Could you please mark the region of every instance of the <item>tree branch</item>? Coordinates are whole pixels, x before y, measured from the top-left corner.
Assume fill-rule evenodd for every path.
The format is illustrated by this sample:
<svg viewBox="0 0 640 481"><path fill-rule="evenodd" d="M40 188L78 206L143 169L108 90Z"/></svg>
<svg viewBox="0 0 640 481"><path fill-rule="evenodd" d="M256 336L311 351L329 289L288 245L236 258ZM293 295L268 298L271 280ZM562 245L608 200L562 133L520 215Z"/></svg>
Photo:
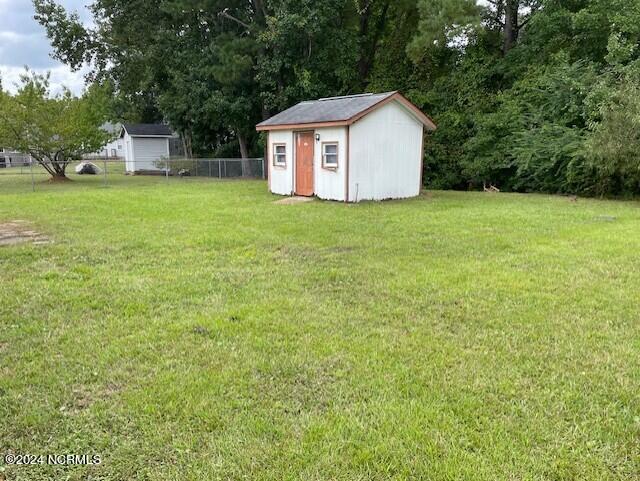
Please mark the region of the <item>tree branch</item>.
<svg viewBox="0 0 640 481"><path fill-rule="evenodd" d="M39 151L31 151L28 153L32 156L31 157L35 158L38 163L52 176L55 176L55 171L52 169L50 167L42 156L37 153L35 153Z"/></svg>
<svg viewBox="0 0 640 481"><path fill-rule="evenodd" d="M517 29L519 30L529 23L529 22L533 17L533 13L535 12L531 12L531 14L522 22L517 25Z"/></svg>
<svg viewBox="0 0 640 481"><path fill-rule="evenodd" d="M226 18L235 22L250 31L251 30L251 26L250 25L235 17L228 13L229 8L227 8L220 12L219 12L218 16Z"/></svg>

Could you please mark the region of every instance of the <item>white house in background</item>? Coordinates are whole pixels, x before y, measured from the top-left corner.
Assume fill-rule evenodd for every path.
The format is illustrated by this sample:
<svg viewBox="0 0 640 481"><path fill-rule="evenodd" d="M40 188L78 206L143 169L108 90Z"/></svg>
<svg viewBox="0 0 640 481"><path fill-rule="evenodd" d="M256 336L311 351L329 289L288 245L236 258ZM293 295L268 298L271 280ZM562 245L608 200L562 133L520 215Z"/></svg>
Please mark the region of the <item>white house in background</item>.
<svg viewBox="0 0 640 481"><path fill-rule="evenodd" d="M112 134L112 140L103 147L96 155L103 158L124 158L124 142L119 136L122 127L120 123L114 124L110 123L106 123L101 126L101 129L111 134Z"/></svg>
<svg viewBox="0 0 640 481"><path fill-rule="evenodd" d="M267 131L269 189L274 193L284 195L316 196L323 199L351 202L413 197L419 195L422 184L422 173L424 129L435 130L436 126L432 120L398 92L327 98L303 102L257 125L257 131Z"/></svg>
<svg viewBox="0 0 640 481"><path fill-rule="evenodd" d="M174 136L171 130L168 126L160 124L123 124L121 130L119 139L123 142L126 172L131 173L160 172L164 172L166 168L162 165L161 161L168 158L170 154L169 139Z"/></svg>
<svg viewBox="0 0 640 481"><path fill-rule="evenodd" d="M0 168L5 168L21 166L30 165L31 161L30 155L21 153L7 148L0 147Z"/></svg>

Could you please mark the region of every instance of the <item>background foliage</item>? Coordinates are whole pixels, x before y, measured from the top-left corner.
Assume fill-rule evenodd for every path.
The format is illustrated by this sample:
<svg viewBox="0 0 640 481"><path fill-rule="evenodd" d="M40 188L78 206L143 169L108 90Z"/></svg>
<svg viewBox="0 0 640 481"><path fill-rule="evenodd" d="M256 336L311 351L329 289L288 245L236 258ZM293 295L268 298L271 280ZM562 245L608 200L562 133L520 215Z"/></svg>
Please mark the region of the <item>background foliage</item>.
<svg viewBox="0 0 640 481"><path fill-rule="evenodd" d="M137 121L166 120L184 136L189 151L259 156L262 146L253 126L262 119L303 99L368 91L400 90L434 118L439 128L425 144L425 181L430 186L444 188L477 188L490 183L504 190L562 192L598 195L638 194L640 187L640 119L638 42L640 31L640 0L149 0L94 0L95 26L87 28L52 0L34 0L38 20L45 26L59 58L75 68L89 62L94 68L89 80L109 80L117 90L116 117Z"/></svg>

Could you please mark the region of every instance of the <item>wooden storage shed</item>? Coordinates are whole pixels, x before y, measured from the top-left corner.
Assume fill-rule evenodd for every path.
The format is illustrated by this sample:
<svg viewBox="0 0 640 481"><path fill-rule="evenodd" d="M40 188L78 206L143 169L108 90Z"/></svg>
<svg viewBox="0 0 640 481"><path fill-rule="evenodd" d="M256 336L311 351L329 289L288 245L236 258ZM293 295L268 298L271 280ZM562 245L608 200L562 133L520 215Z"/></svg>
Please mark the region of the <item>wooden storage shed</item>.
<svg viewBox="0 0 640 481"><path fill-rule="evenodd" d="M419 195L422 183L422 168L424 129L435 130L434 122L397 91L378 94L366 94L322 99L302 102L257 125L257 131L266 131L268 135L268 175L270 192L282 195L316 196L323 199L351 202L413 197Z"/></svg>

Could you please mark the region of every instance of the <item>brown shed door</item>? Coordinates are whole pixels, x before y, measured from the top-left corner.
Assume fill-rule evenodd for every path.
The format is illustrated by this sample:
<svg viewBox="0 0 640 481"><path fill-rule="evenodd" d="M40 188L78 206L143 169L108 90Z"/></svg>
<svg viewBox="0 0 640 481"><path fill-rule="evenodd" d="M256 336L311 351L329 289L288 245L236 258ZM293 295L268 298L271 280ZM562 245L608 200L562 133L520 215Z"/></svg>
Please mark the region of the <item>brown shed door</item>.
<svg viewBox="0 0 640 481"><path fill-rule="evenodd" d="M314 131L309 132L301 132L296 134L296 177L295 194L303 196L312 196L314 193L313 164L314 148Z"/></svg>

